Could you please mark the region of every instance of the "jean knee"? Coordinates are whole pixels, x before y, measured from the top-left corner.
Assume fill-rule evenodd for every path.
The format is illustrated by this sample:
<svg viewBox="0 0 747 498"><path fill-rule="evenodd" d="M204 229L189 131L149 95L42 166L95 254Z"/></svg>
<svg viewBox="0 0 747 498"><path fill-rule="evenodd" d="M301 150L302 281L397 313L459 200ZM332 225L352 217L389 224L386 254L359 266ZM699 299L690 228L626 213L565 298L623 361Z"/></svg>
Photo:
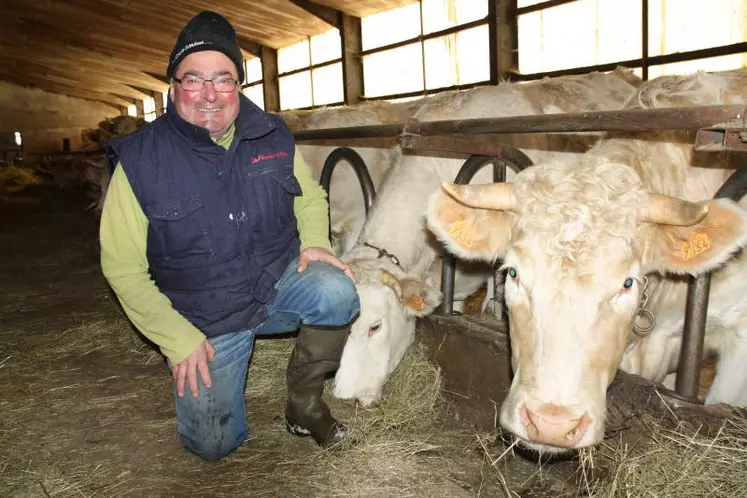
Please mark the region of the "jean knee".
<svg viewBox="0 0 747 498"><path fill-rule="evenodd" d="M326 325L339 326L347 324L358 315L360 308L359 298L353 281L342 271L335 267L325 264L325 269L320 272L319 278L315 279L315 286L313 290L317 297L317 316L315 322L308 325Z"/></svg>
<svg viewBox="0 0 747 498"><path fill-rule="evenodd" d="M189 435L181 434L182 445L187 450L197 455L207 461L217 461L229 455L239 447L246 440L247 432L244 431L238 434L232 433L228 430L221 431L217 430L213 433L209 433L203 432L197 435L193 434Z"/></svg>

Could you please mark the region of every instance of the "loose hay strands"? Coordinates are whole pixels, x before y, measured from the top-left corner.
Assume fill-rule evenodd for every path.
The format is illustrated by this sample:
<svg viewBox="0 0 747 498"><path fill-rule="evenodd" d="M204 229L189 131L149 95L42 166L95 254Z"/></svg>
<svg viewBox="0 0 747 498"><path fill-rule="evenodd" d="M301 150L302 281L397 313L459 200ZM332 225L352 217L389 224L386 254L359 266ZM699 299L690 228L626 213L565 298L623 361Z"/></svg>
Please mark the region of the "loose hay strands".
<svg viewBox="0 0 747 498"><path fill-rule="evenodd" d="M597 483L587 481L584 487L591 496L608 497L725 497L747 496L747 419L741 417L725 420L721 428L713 435L704 434L701 428L681 423L672 430L655 420L643 420L649 439L633 445L620 440L616 444L607 443L596 449L584 451L588 456L581 463L590 475L595 470L589 468L589 453L598 466L600 462L606 469L606 476Z"/></svg>

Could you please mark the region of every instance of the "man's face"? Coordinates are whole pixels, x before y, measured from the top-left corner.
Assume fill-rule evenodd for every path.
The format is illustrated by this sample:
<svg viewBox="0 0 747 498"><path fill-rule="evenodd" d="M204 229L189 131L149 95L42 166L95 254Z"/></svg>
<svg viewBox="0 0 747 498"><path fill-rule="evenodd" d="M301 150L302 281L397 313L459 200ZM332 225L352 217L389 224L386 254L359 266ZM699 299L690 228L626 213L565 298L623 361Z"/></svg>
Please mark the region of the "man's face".
<svg viewBox="0 0 747 498"><path fill-rule="evenodd" d="M206 82L200 91L185 91L179 83L172 81L170 89L170 96L174 102L178 114L189 123L208 129L212 138L217 140L224 135L236 118L239 112L239 84L232 92L217 92L211 82ZM189 75L209 79L229 76L234 79L238 79L236 66L226 55L217 51L200 51L189 55L177 66L174 76L180 80Z"/></svg>

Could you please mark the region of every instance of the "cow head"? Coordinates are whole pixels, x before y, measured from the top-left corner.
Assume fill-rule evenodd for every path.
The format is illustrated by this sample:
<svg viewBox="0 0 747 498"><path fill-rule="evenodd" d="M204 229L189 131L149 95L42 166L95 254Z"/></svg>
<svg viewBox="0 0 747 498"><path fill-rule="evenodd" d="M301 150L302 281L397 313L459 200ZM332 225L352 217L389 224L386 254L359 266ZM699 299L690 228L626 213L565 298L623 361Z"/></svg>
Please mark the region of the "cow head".
<svg viewBox="0 0 747 498"><path fill-rule="evenodd" d="M358 260L347 262L355 275L357 289L360 299L360 314L353 325L341 358L340 365L335 377L334 396L345 399L356 399L363 406L369 406L380 398L382 389L390 374L402 359L407 349L414 340L415 318L429 314L441 302L442 296L440 292L421 280L409 276L402 270L387 260L374 259L370 260Z"/></svg>
<svg viewBox="0 0 747 498"><path fill-rule="evenodd" d="M724 263L747 239L747 217L742 209L728 199L695 203L646 192L637 173L630 167L593 158L567 165L557 164L531 167L518 175L514 184L460 186L447 184L431 198L428 211L428 226L451 252L463 258L493 261L501 258L507 273L504 292L510 320L510 333L514 376L510 391L501 409L501 424L531 448L547 451L560 451L597 444L603 438L607 390L621 361L641 296L643 277L651 272L699 275Z"/></svg>

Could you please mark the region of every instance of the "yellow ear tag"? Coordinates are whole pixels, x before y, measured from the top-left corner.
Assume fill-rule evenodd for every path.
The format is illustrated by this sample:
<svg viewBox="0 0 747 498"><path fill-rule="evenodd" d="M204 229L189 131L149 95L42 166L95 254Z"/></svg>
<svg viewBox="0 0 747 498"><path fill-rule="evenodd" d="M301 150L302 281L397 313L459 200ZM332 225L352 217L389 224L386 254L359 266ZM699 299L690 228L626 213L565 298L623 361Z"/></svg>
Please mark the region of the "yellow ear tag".
<svg viewBox="0 0 747 498"><path fill-rule="evenodd" d="M681 250L682 258L686 261L691 259L706 251L711 248L710 238L706 233L698 232L692 232L688 241L682 243Z"/></svg>
<svg viewBox="0 0 747 498"><path fill-rule="evenodd" d="M457 241L466 247L471 247L473 240L469 237L464 228L466 221L462 219L463 220L457 220L451 223L448 230L449 235Z"/></svg>
<svg viewBox="0 0 747 498"><path fill-rule="evenodd" d="M419 310L423 309L425 304L423 298L419 295L413 295L408 298L407 303L408 306L415 310Z"/></svg>

